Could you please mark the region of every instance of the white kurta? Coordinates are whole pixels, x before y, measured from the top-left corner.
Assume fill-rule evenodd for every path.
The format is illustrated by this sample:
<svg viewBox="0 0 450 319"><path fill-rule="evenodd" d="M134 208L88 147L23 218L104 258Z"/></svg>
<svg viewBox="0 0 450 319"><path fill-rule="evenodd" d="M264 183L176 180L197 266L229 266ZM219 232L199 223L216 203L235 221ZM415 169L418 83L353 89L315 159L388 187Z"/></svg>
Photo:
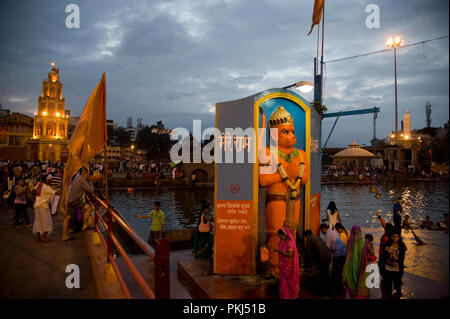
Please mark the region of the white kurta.
<svg viewBox="0 0 450 319"><path fill-rule="evenodd" d="M36 197L36 200L34 205L35 213L35 217L33 229L33 233L42 233L46 232L51 233L53 230L53 226L52 219L49 207L49 202L56 192L49 185L43 184L40 195Z"/></svg>

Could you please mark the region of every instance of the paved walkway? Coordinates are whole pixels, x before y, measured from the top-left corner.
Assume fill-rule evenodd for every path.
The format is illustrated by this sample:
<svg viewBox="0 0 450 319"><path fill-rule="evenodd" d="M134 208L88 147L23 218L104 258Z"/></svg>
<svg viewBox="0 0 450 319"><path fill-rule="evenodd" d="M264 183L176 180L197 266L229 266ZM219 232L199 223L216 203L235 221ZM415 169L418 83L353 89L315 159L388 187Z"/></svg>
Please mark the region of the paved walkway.
<svg viewBox="0 0 450 319"><path fill-rule="evenodd" d="M31 229L24 226L19 230L15 229L13 225L13 210L2 208L0 212L0 298L17 298L21 299L36 298L42 299L49 298L97 298L97 288L94 279L85 239L82 233L74 234L75 241L61 242L62 224L62 215L53 216L54 230L52 237L55 241L47 243L35 242ZM67 288L65 283L67 277L66 266L70 264L78 264L80 271L80 288ZM30 223L34 221L34 210L29 207L28 212Z"/></svg>

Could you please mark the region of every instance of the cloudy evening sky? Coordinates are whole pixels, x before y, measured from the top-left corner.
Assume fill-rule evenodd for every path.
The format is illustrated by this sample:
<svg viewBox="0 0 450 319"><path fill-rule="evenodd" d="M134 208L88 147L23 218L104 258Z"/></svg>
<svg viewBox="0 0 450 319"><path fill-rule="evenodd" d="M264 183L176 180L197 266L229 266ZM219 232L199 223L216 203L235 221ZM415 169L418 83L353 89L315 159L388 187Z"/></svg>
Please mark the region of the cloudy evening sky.
<svg viewBox="0 0 450 319"><path fill-rule="evenodd" d="M192 129L192 119L201 119L204 128L214 125L214 115L211 110L215 103L242 98L267 89L285 86L301 80L313 81L313 59L316 53L316 31L308 37L314 0L250 0L110 1L23 1L1 0L0 5L0 101L5 109L30 114L36 111L42 83L50 69L50 61L54 60L59 68L66 106L74 117L80 114L89 96L105 71L107 79L107 117L125 127L127 116L132 116L134 125L139 116L149 126L161 119L167 128L184 127ZM448 0L333 0L326 0L325 18L325 61L384 49L387 37L401 35L407 44L449 35ZM330 112L379 106L381 110L377 120L377 137L386 137L394 126L394 66L393 51L326 64L324 102ZM425 127L425 105L427 101L432 105L432 126L441 126L449 120L449 41L445 39L399 49L397 57L399 124L407 108L411 114L412 129ZM340 118L328 146L345 146L355 139L360 143L370 145L373 117L368 115ZM68 29L65 25L67 14L64 9L73 2L80 7L80 29ZM372 3L380 7L380 29L366 28L366 6ZM324 140L335 119L324 119ZM313 98L312 92L303 96L310 102Z"/></svg>

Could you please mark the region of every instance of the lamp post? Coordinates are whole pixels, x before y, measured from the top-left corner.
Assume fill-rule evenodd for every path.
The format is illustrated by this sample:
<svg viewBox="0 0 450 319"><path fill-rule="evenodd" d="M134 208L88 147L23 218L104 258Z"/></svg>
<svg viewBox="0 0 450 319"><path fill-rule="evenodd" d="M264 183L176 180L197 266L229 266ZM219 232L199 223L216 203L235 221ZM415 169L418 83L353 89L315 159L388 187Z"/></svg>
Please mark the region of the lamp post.
<svg viewBox="0 0 450 319"><path fill-rule="evenodd" d="M394 65L395 87L395 144L398 145L398 117L397 90L397 81L396 60L396 49L404 43L404 40L402 39L398 36L394 37L396 38L389 38L386 43L387 47L395 49L394 50ZM397 166L399 169L400 161L400 154L398 150L397 151ZM394 171L395 169L395 163L394 165Z"/></svg>
<svg viewBox="0 0 450 319"><path fill-rule="evenodd" d="M398 145L398 112L397 107L398 109L397 98L397 81L396 60L396 49L404 43L404 42L405 41L398 36L394 38L389 38L386 43L387 47L395 49L394 50L394 67L395 87L395 144Z"/></svg>

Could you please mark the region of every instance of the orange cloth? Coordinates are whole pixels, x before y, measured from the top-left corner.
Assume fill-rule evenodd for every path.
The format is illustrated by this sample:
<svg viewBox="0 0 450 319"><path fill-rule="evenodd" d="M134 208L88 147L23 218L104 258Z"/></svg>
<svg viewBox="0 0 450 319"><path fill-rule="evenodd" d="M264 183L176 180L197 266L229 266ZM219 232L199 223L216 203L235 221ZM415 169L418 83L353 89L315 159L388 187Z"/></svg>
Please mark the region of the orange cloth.
<svg viewBox="0 0 450 319"><path fill-rule="evenodd" d="M312 22L311 28L308 34L309 35L310 35L315 25L320 23L322 16L323 9L324 5L324 0L315 0L313 13Z"/></svg>
<svg viewBox="0 0 450 319"><path fill-rule="evenodd" d="M106 144L107 140L106 113L106 86L105 73L103 73L100 81L90 96L78 121L74 131L70 139L68 147L69 151L69 156L64 170L62 194L61 200L63 211L66 211L67 199L67 188L70 183L72 178L81 167L89 168L89 162L92 158L103 150Z"/></svg>

